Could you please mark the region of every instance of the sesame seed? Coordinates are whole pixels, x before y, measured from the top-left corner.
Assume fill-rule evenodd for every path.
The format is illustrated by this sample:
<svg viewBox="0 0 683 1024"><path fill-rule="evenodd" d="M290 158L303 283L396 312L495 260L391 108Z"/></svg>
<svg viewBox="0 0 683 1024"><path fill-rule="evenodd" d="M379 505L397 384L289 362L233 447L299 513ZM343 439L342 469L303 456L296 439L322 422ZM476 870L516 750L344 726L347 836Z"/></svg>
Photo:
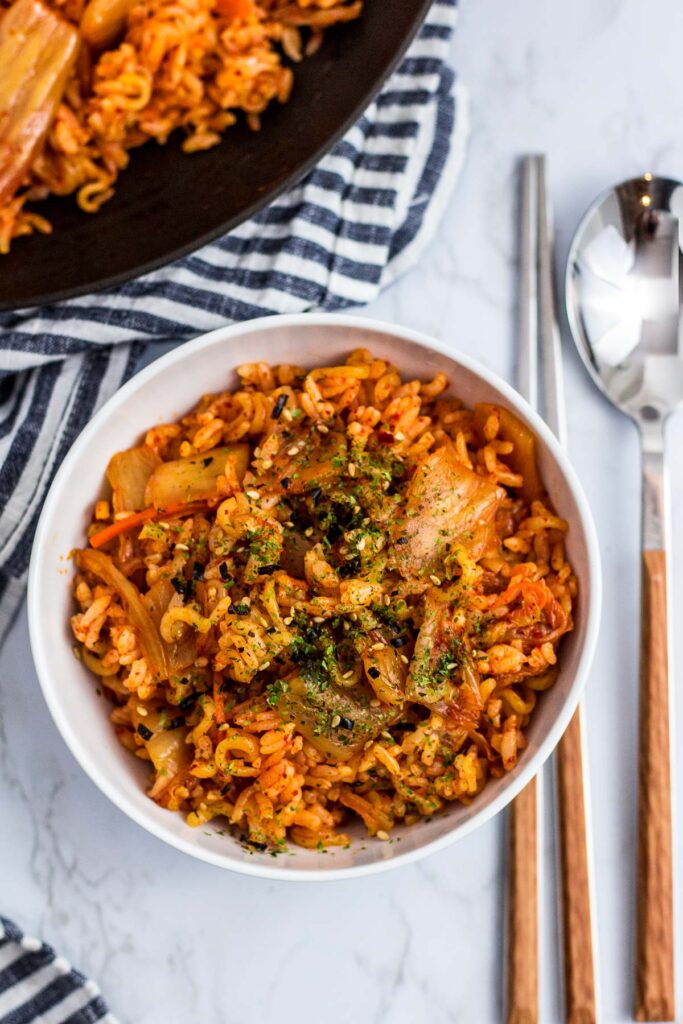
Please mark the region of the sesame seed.
<svg viewBox="0 0 683 1024"><path fill-rule="evenodd" d="M114 518L117 521L125 519L130 517L133 513L126 510L115 513Z"/></svg>
<svg viewBox="0 0 683 1024"><path fill-rule="evenodd" d="M294 524L293 521L289 520L288 520L283 524L288 528L293 528Z"/></svg>
<svg viewBox="0 0 683 1024"><path fill-rule="evenodd" d="M339 714L335 714L332 719L331 722L331 727L334 728L338 727L341 721L341 717Z"/></svg>
<svg viewBox="0 0 683 1024"><path fill-rule="evenodd" d="M312 536L314 531L313 528L314 527L310 527L305 530L305 535L306 537L310 537Z"/></svg>
<svg viewBox="0 0 683 1024"><path fill-rule="evenodd" d="M194 663L195 667L200 668L208 666L208 658L202 656L196 659Z"/></svg>
<svg viewBox="0 0 683 1024"><path fill-rule="evenodd" d="M350 624L348 621L344 621L343 626L344 631L349 631L350 629Z"/></svg>
<svg viewBox="0 0 683 1024"><path fill-rule="evenodd" d="M400 431L398 431L394 433L395 440L400 441L404 441L405 439L405 435Z"/></svg>
<svg viewBox="0 0 683 1024"><path fill-rule="evenodd" d="M431 574L429 578L432 583L437 587L441 585L441 581L440 578L433 574Z"/></svg>
<svg viewBox="0 0 683 1024"><path fill-rule="evenodd" d="M287 450L287 454L290 456L294 456L298 454L299 450L299 448L295 445L293 446Z"/></svg>
<svg viewBox="0 0 683 1024"><path fill-rule="evenodd" d="M356 468L355 463L352 462L348 463L348 472L351 477L354 477L356 473Z"/></svg>
<svg viewBox="0 0 683 1024"><path fill-rule="evenodd" d="M288 616L283 619L284 624L286 625L290 625L293 621L293 616Z"/></svg>
<svg viewBox="0 0 683 1024"><path fill-rule="evenodd" d="M314 623L319 624L323 623L325 621L324 617L320 616L315 616L313 619Z"/></svg>
<svg viewBox="0 0 683 1024"><path fill-rule="evenodd" d="M409 660L407 656L404 654L400 654L400 658L403 663L407 665L409 664Z"/></svg>
<svg viewBox="0 0 683 1024"><path fill-rule="evenodd" d="M265 670L269 668L270 666L270 662L268 661L261 665L261 670Z"/></svg>
<svg viewBox="0 0 683 1024"><path fill-rule="evenodd" d="M380 701L376 699L374 699L370 701L370 706L375 707L379 707L380 705Z"/></svg>
<svg viewBox="0 0 683 1024"><path fill-rule="evenodd" d="M259 458L261 454L261 448L257 446L254 450L254 457Z"/></svg>
<svg viewBox="0 0 683 1024"><path fill-rule="evenodd" d="M142 716L142 717L146 717L148 713L147 709L140 705L139 706L138 704L137 709L138 714Z"/></svg>
<svg viewBox="0 0 683 1024"><path fill-rule="evenodd" d="M383 841L388 841L390 837L388 833L387 832L383 830L379 830L376 834L378 839L382 840Z"/></svg>
<svg viewBox="0 0 683 1024"><path fill-rule="evenodd" d="M342 676L343 679L347 679L351 677L354 673L354 672L353 668L344 673Z"/></svg>
<svg viewBox="0 0 683 1024"><path fill-rule="evenodd" d="M283 418L288 422L292 420L292 416L291 412L288 408L284 408L282 414Z"/></svg>
<svg viewBox="0 0 683 1024"><path fill-rule="evenodd" d="M318 423L316 426L318 431L322 434L325 434L329 432L329 429L326 425L322 423Z"/></svg>
<svg viewBox="0 0 683 1024"><path fill-rule="evenodd" d="M254 500L258 500L260 496L259 492L254 490L248 490L250 491L246 491L246 495L251 499Z"/></svg>
<svg viewBox="0 0 683 1024"><path fill-rule="evenodd" d="M186 544L182 543L177 543L175 546L175 550L180 551L188 552L189 548Z"/></svg>
<svg viewBox="0 0 683 1024"><path fill-rule="evenodd" d="M267 470L271 468L273 464L272 460L268 458L264 459L263 458L262 465L263 469Z"/></svg>
<svg viewBox="0 0 683 1024"><path fill-rule="evenodd" d="M447 671L451 671L455 669L457 667L457 663L453 662L448 664L447 663L446 669Z"/></svg>
<svg viewBox="0 0 683 1024"><path fill-rule="evenodd" d="M356 548L360 551L364 550L364 549L366 545L366 538L362 537L358 543Z"/></svg>
<svg viewBox="0 0 683 1024"><path fill-rule="evenodd" d="M377 642L372 645L371 649L374 650L380 650L384 649L385 645L383 642Z"/></svg>

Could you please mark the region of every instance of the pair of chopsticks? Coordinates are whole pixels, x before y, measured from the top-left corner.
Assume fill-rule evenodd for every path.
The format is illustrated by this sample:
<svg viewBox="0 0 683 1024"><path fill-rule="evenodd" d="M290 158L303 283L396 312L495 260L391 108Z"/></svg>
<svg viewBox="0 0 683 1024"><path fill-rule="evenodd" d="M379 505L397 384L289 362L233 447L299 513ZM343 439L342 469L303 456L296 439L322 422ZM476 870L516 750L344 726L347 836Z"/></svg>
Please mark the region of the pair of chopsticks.
<svg viewBox="0 0 683 1024"><path fill-rule="evenodd" d="M552 221L546 186L545 157L528 155L522 164L521 242L518 350L518 390L543 416L563 446L566 442L566 423L559 330L555 304ZM571 1024L593 1024L597 1019L590 861L588 849L586 763L583 741L583 710L580 704L556 751L563 948L565 1020ZM538 776L515 798L510 811L508 866L507 979L507 1024L535 1024L539 1020L538 949Z"/></svg>

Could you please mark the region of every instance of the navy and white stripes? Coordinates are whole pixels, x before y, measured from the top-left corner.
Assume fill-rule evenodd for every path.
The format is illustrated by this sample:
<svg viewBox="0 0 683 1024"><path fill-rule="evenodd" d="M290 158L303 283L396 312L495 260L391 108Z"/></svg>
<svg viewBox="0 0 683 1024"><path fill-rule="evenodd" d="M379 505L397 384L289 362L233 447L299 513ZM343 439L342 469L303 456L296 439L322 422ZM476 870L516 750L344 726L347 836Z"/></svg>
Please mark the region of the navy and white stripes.
<svg viewBox="0 0 683 1024"><path fill-rule="evenodd" d="M109 1012L96 984L75 970L63 957L57 956L51 947L34 939L26 938L14 924L0 916L0 1024L113 1024L117 1024L115 1017Z"/></svg>
<svg viewBox="0 0 683 1024"><path fill-rule="evenodd" d="M400 66L362 118L300 184L232 233L174 264L118 288L28 312L0 315L0 639L22 596L34 530L45 492L64 453L93 413L134 370L141 343L153 340L179 342L227 323L266 314L339 309L368 302L415 261L438 220L461 163L467 131L463 94L446 62L456 14L456 0L436 0L423 27Z"/></svg>

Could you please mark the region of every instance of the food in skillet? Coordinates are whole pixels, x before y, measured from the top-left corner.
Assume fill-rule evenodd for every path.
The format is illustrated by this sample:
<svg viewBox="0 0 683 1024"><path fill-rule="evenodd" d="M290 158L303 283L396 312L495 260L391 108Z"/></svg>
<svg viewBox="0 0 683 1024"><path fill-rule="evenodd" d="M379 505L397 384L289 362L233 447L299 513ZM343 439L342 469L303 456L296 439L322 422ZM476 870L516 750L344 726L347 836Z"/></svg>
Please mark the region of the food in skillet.
<svg viewBox="0 0 683 1024"><path fill-rule="evenodd" d="M115 454L106 468L111 497L97 502L87 548L76 553L74 633L77 653L115 705L110 718L123 745L150 764L150 797L198 826L215 818L231 824L256 848L277 848L289 841L314 849L348 843L347 824L360 817L370 835L386 839L396 823L414 823L456 801L471 802L488 781L515 767L538 695L555 681L559 640L571 627L576 581L565 555L566 523L555 514L537 471L534 437L509 409L484 403L471 409L446 394L447 378L403 382L394 367L363 349L352 352L345 365L311 369L259 363L240 367L238 389L207 396L181 421L151 428L138 446Z"/></svg>
<svg viewBox="0 0 683 1024"><path fill-rule="evenodd" d="M75 194L79 208L94 213L113 195L117 175L128 165L130 150L152 139L164 145L177 128L184 135L183 148L188 154L214 146L242 111L252 129L260 128L260 116L272 101L286 102L293 86L293 73L282 57L294 63L318 49L325 28L358 17L362 0L48 0L0 0L0 253L7 253L13 238L35 232L50 232L50 223L29 204L46 196Z"/></svg>

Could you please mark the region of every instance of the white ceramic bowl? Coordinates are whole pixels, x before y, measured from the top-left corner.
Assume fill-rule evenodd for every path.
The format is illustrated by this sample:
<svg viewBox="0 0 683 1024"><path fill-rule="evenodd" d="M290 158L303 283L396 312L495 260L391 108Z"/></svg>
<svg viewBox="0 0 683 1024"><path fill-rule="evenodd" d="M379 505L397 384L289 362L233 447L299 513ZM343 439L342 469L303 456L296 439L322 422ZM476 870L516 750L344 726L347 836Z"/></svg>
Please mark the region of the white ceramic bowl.
<svg viewBox="0 0 683 1024"><path fill-rule="evenodd" d="M265 318L216 331L177 348L142 371L105 405L76 440L53 482L37 529L29 577L29 618L32 649L45 699L67 745L92 780L127 815L162 840L195 857L225 868L270 878L316 880L367 874L413 860L449 845L495 815L524 787L553 750L574 712L592 660L598 628L601 597L600 561L595 531L584 494L569 461L548 428L512 388L482 366L451 352L442 344L411 330L342 315L296 315ZM540 698L527 732L528 746L515 769L502 779L491 779L480 796L469 806L454 804L443 814L410 827L395 828L393 843L365 839L359 825L350 848L321 853L296 848L277 858L244 850L237 839L209 826L191 830L179 815L160 808L145 795L146 768L119 745L108 719L108 706L97 696L93 678L73 655L69 619L72 612L70 550L82 546L93 502L101 490L105 465L112 454L135 443L151 424L178 419L205 393L236 385L235 366L251 361L292 362L305 366L334 363L361 345L390 360L406 375L429 379L440 369L448 374L451 390L467 402L490 401L507 404L533 429L539 441L540 469L558 512L570 522L567 550L580 584L575 630L562 641L559 676L554 686Z"/></svg>

